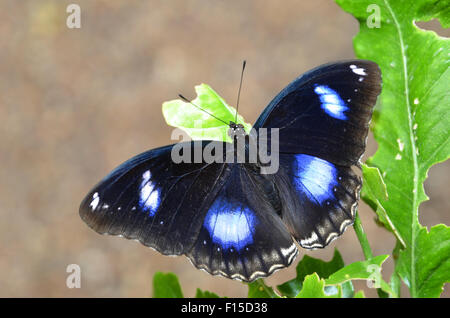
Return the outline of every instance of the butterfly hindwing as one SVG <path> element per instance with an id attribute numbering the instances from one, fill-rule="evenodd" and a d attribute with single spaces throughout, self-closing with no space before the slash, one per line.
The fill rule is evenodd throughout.
<path id="1" fill-rule="evenodd" d="M 268 276 L 276 270 L 290 265 L 297 254 L 297 249 L 290 234 L 278 215 L 268 196 L 261 189 L 267 181 L 254 174 L 243 165 L 233 165 L 231 174 L 207 212 L 197 241 L 188 256 L 196 267 L 203 269 L 212 274 L 220 274 L 227 277 L 247 281 L 251 281 L 259 277 Z"/>
<path id="2" fill-rule="evenodd" d="M 353 223 L 361 185 L 360 177 L 349 167 L 335 165 L 325 160 L 316 157 L 303 154 L 292 155 L 288 154 L 280 154 L 280 171 L 273 177 L 277 186 L 282 204 L 282 217 L 290 232 L 302 247 L 307 249 L 322 248 L 329 244 L 334 239 L 343 233 L 347 227 Z"/>

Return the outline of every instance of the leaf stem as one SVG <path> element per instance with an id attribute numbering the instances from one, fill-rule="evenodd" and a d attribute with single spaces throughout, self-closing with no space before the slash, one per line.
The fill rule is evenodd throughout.
<path id="1" fill-rule="evenodd" d="M 415 252 L 416 240 L 417 235 L 416 230 L 418 222 L 418 208 L 419 204 L 418 200 L 419 182 L 418 178 L 419 174 L 419 170 L 417 156 L 418 155 L 416 142 L 415 142 L 413 129 L 413 113 L 412 106 L 410 102 L 409 83 L 408 67 L 406 51 L 407 47 L 404 43 L 404 38 L 400 24 L 390 5 L 388 0 L 383 0 L 393 20 L 398 35 L 401 52 L 403 71 L 405 102 L 407 109 L 409 133 L 410 137 L 412 163 L 414 167 L 412 208 L 411 221 L 411 228 L 410 267 L 410 292 L 412 297 L 417 297 L 416 292 L 416 256 Z"/>
<path id="2" fill-rule="evenodd" d="M 373 254 L 366 235 L 362 226 L 361 220 L 359 216 L 358 212 L 356 212 L 355 218 L 353 226 L 357 237 L 359 241 L 363 251 L 364 256 L 366 260 L 373 258 Z"/>
<path id="3" fill-rule="evenodd" d="M 362 248 L 365 259 L 368 260 L 373 258 L 373 253 L 366 235 L 362 226 L 361 220 L 358 213 L 356 211 L 355 220 L 353 226 L 358 239 Z M 377 292 L 378 292 L 379 297 L 388 297 L 388 294 L 384 291 L 382 289 L 378 288 Z M 392 297 L 398 298 L 397 294 L 392 294 Z M 381 273 L 380 274 L 380 280 L 382 280 Z"/>
<path id="4" fill-rule="evenodd" d="M 397 265 L 399 254 L 400 249 L 401 251 L 402 246 L 401 242 L 397 239 L 395 247 L 393 251 L 393 256 L 395 267 L 394 265 L 394 271 L 391 277 L 390 284 L 391 288 L 397 293 L 398 297 L 400 297 L 401 289 L 401 279 L 396 270 L 395 269 L 397 269 Z"/>

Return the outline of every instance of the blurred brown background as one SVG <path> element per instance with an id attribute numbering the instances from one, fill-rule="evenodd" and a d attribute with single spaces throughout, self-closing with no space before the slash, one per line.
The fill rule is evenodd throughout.
<path id="1" fill-rule="evenodd" d="M 254 122 L 267 103 L 289 82 L 304 71 L 326 62 L 353 57 L 352 38 L 358 31 L 358 23 L 330 0 L 248 1 L 140 1 L 76 0 L 81 7 L 82 29 L 67 29 L 66 24 L 66 8 L 72 1 L 29 1 L 1 0 L 0 8 L 0 193 L 0 296 L 45 297 L 101 297 L 124 296 L 149 297 L 152 293 L 152 277 L 155 271 L 173 271 L 179 276 L 185 296 L 194 296 L 196 286 L 226 296 L 246 296 L 247 288 L 242 283 L 212 276 L 197 270 L 183 257 L 165 257 L 135 242 L 115 237 L 100 236 L 88 228 L 78 216 L 78 206 L 87 191 L 113 168 L 130 157 L 145 150 L 170 143 L 171 128 L 166 125 L 161 112 L 162 102 L 176 98 L 179 92 L 194 98 L 194 85 L 204 82 L 210 85 L 233 105 L 236 97 L 242 60 L 247 60 L 240 111 L 248 122 Z M 432 200 L 421 206 L 421 222 L 428 226 L 443 222 L 450 225 L 448 193 L 450 164 L 436 165 L 429 174 L 425 189 Z M 330 260 L 334 247 L 338 247 L 347 263 L 364 259 L 352 228 L 325 250 L 302 251 L 296 262 L 305 254 Z M 374 224 L 372 212 L 361 202 L 360 213 L 375 254 L 390 253 L 394 244 L 392 236 Z M 66 265 L 79 263 L 82 273 L 81 289 L 66 288 Z M 267 279 L 267 284 L 277 284 L 295 276 L 295 264 Z M 362 282 L 356 287 L 365 289 L 367 296 L 377 295 Z M 367 155 L 374 154 L 376 143 L 370 138 Z M 389 260 L 384 271 L 387 278 L 393 268 Z"/>

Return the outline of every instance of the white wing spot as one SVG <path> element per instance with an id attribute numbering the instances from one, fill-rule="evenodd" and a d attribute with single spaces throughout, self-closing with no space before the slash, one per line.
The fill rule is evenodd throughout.
<path id="1" fill-rule="evenodd" d="M 288 263 L 290 263 L 297 254 L 297 248 L 295 243 L 294 242 L 291 246 L 285 249 L 286 248 L 280 248 L 280 250 L 282 254 L 285 258 L 288 258 Z"/>
<path id="2" fill-rule="evenodd" d="M 93 199 L 90 204 L 90 208 L 91 206 L 92 210 L 95 210 L 96 209 L 99 203 L 100 198 L 99 197 L 98 192 L 97 192 L 93 194 Z"/>
<path id="3" fill-rule="evenodd" d="M 314 88 L 314 92 L 319 96 L 321 103 L 321 108 L 329 115 L 337 119 L 346 120 L 347 118 L 345 112 L 348 108 L 344 101 L 343 101 L 338 93 L 329 87 L 325 85 L 318 85 Z"/>
<path id="4" fill-rule="evenodd" d="M 415 105 L 419 104 L 419 99 L 417 98 L 414 99 L 414 103 Z"/>
<path id="5" fill-rule="evenodd" d="M 308 238 L 301 240 L 302 245 L 309 246 L 307 245 L 311 245 L 312 242 L 316 242 L 318 239 L 318 237 L 316 233 L 314 232 L 312 232 L 312 235 Z"/>
<path id="6" fill-rule="evenodd" d="M 401 160 L 402 158 L 403 157 L 399 154 L 397 154 L 395 158 L 397 160 Z"/>
<path id="7" fill-rule="evenodd" d="M 353 65 L 350 65 L 350 67 L 355 74 L 360 75 L 367 75 L 367 73 L 366 73 L 364 68 L 359 68 L 355 65 L 351 64 Z"/>
<path id="8" fill-rule="evenodd" d="M 140 203 L 145 210 L 149 211 L 150 215 L 153 216 L 157 209 L 159 205 L 159 191 L 155 188 L 155 184 L 151 180 L 151 173 L 148 169 L 142 176 L 143 180 L 141 184 L 140 197 Z"/>

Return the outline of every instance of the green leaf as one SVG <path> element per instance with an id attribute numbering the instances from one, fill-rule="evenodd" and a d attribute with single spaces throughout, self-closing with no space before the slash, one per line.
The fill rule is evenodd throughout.
<path id="1" fill-rule="evenodd" d="M 353 298 L 365 298 L 365 295 L 363 290 L 361 290 L 356 293 L 355 294 Z"/>
<path id="2" fill-rule="evenodd" d="M 194 86 L 198 97 L 191 102 L 205 111 L 201 110 L 189 103 L 183 101 L 179 99 L 165 102 L 162 107 L 163 114 L 168 125 L 182 129 L 194 140 L 215 140 L 232 142 L 231 138 L 227 135 L 229 121 L 235 121 L 236 108 L 230 106 L 209 86 L 205 84 Z M 242 116 L 238 115 L 236 122 L 242 124 L 248 133 L 251 129 L 251 124 L 245 123 Z M 219 120 L 208 114 L 209 113 L 220 119 Z"/>
<path id="3" fill-rule="evenodd" d="M 305 254 L 303 258 L 296 267 L 297 277 L 276 287 L 281 292 L 283 296 L 294 297 L 300 292 L 303 286 L 303 282 L 306 276 L 311 274 L 316 273 L 323 278 L 327 278 L 336 271 L 344 267 L 344 262 L 338 250 L 336 248 L 335 250 L 333 258 L 328 262 L 318 259 L 313 258 Z M 352 284 L 349 282 L 342 287 L 342 290 L 344 297 L 352 297 L 354 289 Z"/>
<path id="4" fill-rule="evenodd" d="M 374 167 L 370 167 L 364 164 L 363 163 L 362 168 L 364 180 L 364 184 L 361 192 L 363 196 L 365 196 L 371 199 L 377 199 L 388 200 L 388 195 L 384 181 L 378 168 Z"/>
<path id="5" fill-rule="evenodd" d="M 340 298 L 341 296 L 340 288 L 339 286 L 337 292 L 330 294 L 326 293 L 325 288 L 325 280 L 320 278 L 317 274 L 318 273 L 314 273 L 306 276 L 303 282 L 303 287 L 300 292 L 296 296 L 296 298 Z"/>
<path id="6" fill-rule="evenodd" d="M 376 283 L 371 287 L 376 288 L 381 288 L 385 292 L 391 295 L 396 296 L 396 295 L 385 281 L 383 281 L 381 274 L 381 266 L 384 262 L 390 255 L 380 255 L 368 260 L 364 261 L 355 262 L 346 266 L 343 268 L 332 274 L 329 278 L 325 280 L 326 285 L 335 285 L 342 284 L 348 281 L 355 280 L 366 280 L 373 281 Z"/>
<path id="7" fill-rule="evenodd" d="M 153 278 L 153 298 L 183 298 L 183 294 L 176 275 L 172 273 L 168 273 L 156 272 Z"/>
<path id="8" fill-rule="evenodd" d="M 258 279 L 250 283 L 248 283 L 248 298 L 279 298 L 279 295 L 276 294 L 272 287 L 267 286 L 262 279 Z"/>
<path id="9" fill-rule="evenodd" d="M 402 277 L 410 277 L 410 272 L 411 267 L 409 262 L 410 258 L 415 264 L 416 271 L 415 275 L 416 279 L 419 283 L 416 287 L 417 297 L 439 297 L 443 290 L 444 283 L 450 282 L 449 274 L 450 272 L 450 232 L 447 227 L 441 224 L 431 228 L 429 232 L 425 228 L 421 228 L 418 233 L 417 242 L 415 249 L 414 258 L 411 254 L 411 249 L 407 249 L 400 252 L 401 257 L 399 259 L 397 272 L 398 271 Z M 410 282 L 406 281 L 408 287 L 410 287 Z"/>
<path id="10" fill-rule="evenodd" d="M 195 299 L 196 298 L 221 298 L 218 295 L 212 292 L 207 291 L 203 291 L 199 288 L 197 288 L 196 293 Z"/>
<path id="11" fill-rule="evenodd" d="M 361 196 L 364 201 L 375 211 L 378 217 L 378 222 L 380 222 L 383 226 L 394 234 L 402 245 L 405 247 L 405 243 L 393 224 L 385 210 L 383 206 L 382 202 L 388 200 L 388 195 L 385 183 L 378 168 L 374 167 L 370 167 L 364 164 L 362 166 L 363 177 L 364 179 L 363 187 L 361 191 Z"/>
<path id="12" fill-rule="evenodd" d="M 400 297 L 401 289 L 401 279 L 397 272 L 395 270 L 392 275 L 390 280 L 390 284 L 391 288 L 395 291 L 398 296 L 399 297 Z M 395 266 L 398 266 L 397 262 L 399 255 L 400 251 L 402 247 L 399 241 L 397 240 L 396 244 L 392 253 L 392 256 L 394 260 L 395 264 Z"/>
<path id="13" fill-rule="evenodd" d="M 398 0 L 336 0 L 339 5 L 358 19 L 360 23 L 360 32 L 354 39 L 354 46 L 357 57 L 375 61 L 381 68 L 383 80 L 383 89 L 379 100 L 380 106 L 374 114 L 374 134 L 379 146 L 375 155 L 367 161 L 369 165 L 376 167 L 380 170 L 386 185 L 389 200 L 379 199 L 379 203 L 406 248 L 399 253 L 398 265 L 402 267 L 396 272 L 409 287 L 412 298 L 427 295 L 436 295 L 435 290 L 428 294 L 428 277 L 433 277 L 433 286 L 439 286 L 450 280 L 450 271 L 446 271 L 450 258 L 444 259 L 435 264 L 437 268 L 429 268 L 426 264 L 435 263 L 428 252 L 423 254 L 419 247 L 431 244 L 442 247 L 442 254 L 448 255 L 448 245 L 445 240 L 450 229 L 444 226 L 440 228 L 439 235 L 434 235 L 433 231 L 428 232 L 419 222 L 418 214 L 420 204 L 428 199 L 422 187 L 430 166 L 450 158 L 450 117 L 447 112 L 450 108 L 449 88 L 450 76 L 449 60 L 450 40 L 439 36 L 435 32 L 422 30 L 415 25 L 415 21 L 427 21 L 437 17 L 444 26 L 449 25 L 449 0 L 427 0 L 404 1 Z M 381 19 L 380 28 L 370 28 L 366 22 L 374 5 L 378 6 Z"/>

